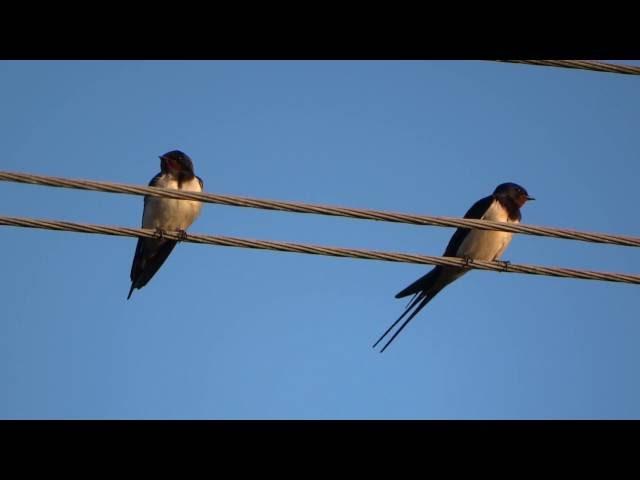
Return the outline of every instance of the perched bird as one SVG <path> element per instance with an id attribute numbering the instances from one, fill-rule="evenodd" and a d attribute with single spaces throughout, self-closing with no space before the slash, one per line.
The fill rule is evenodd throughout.
<path id="1" fill-rule="evenodd" d="M 178 231 L 184 234 L 186 229 L 193 223 L 199 214 L 202 206 L 201 202 L 188 200 L 181 200 L 150 196 L 145 196 L 142 220 L 142 228 L 154 229 L 159 232 L 161 238 L 139 238 L 133 260 L 130 276 L 132 284 L 127 299 L 129 299 L 134 289 L 139 289 L 145 286 L 163 264 L 177 243 L 175 240 L 163 239 L 161 235 L 163 231 Z M 181 190 L 192 192 L 203 192 L 203 180 L 195 175 L 192 160 L 183 152 L 175 150 L 160 156 L 161 171 L 150 181 L 149 186 Z"/>
<path id="2" fill-rule="evenodd" d="M 415 295 L 402 314 L 385 332 L 373 346 L 374 349 L 384 337 L 412 310 L 410 315 L 388 341 L 381 350 L 381 354 L 422 308 L 434 298 L 442 289 L 469 271 L 465 267 L 437 266 L 426 274 L 398 293 L 394 298 L 401 298 L 411 295 Z M 443 255 L 447 257 L 459 257 L 471 260 L 495 261 L 500 257 L 511 241 L 512 233 L 498 231 L 458 228 L 454 233 L 449 242 Z M 514 183 L 504 183 L 497 186 L 493 194 L 479 200 L 469 209 L 463 218 L 489 220 L 493 221 L 519 223 L 521 219 L 520 208 L 528 201 L 534 200 L 524 188 Z"/>

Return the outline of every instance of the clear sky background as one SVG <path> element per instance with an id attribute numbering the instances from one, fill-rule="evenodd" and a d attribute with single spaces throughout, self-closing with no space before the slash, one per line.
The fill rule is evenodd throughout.
<path id="1" fill-rule="evenodd" d="M 474 271 L 448 287 L 417 316 L 384 354 L 370 347 L 407 304 L 393 295 L 431 267 L 180 243 L 155 277 L 126 301 L 136 239 L 6 227 L 0 227 L 2 313 L 0 323 L 0 418 L 353 419 L 640 418 L 640 288 L 633 285 Z M 190 155 L 207 192 L 461 217 L 471 204 L 505 181 L 519 182 L 538 200 L 523 207 L 524 223 L 640 236 L 637 193 L 640 174 L 640 78 L 632 76 L 479 61 L 245 61 L 158 62 L 0 61 L 0 169 L 146 185 L 159 170 L 158 155 L 177 148 Z M 206 205 L 190 232 L 441 255 L 454 230 Z M 31 186 L 0 182 L 0 214 L 139 227 L 143 197 Z M 640 273 L 640 253 L 637 249 L 517 235 L 503 258 L 513 262 Z"/>

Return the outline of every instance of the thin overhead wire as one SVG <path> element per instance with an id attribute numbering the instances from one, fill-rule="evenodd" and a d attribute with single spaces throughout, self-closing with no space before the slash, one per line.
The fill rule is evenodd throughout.
<path id="1" fill-rule="evenodd" d="M 285 252 L 310 254 L 349 258 L 420 264 L 463 267 L 474 269 L 581 279 L 640 284 L 640 275 L 602 272 L 576 269 L 519 264 L 513 264 L 509 262 L 494 262 L 464 259 L 453 257 L 442 257 L 350 248 L 343 248 L 275 241 L 255 240 L 234 237 L 193 234 L 182 235 L 177 232 L 162 232 L 162 237 L 173 240 L 212 245 L 270 250 Z M 106 235 L 135 237 L 158 238 L 160 233 L 153 230 L 62 221 L 0 216 L 0 225 Z"/>
<path id="2" fill-rule="evenodd" d="M 581 69 L 601 72 L 634 75 L 640 75 L 640 67 L 635 66 L 609 63 L 597 61 L 583 60 L 495 60 L 493 61 L 501 62 L 527 64 L 543 66 L 547 66 L 577 69 Z"/>
<path id="3" fill-rule="evenodd" d="M 285 201 L 278 201 L 219 194 L 188 192 L 169 189 L 100 181 L 74 179 L 13 172 L 0 171 L 0 180 L 65 188 L 137 195 L 148 195 L 168 198 L 192 200 L 223 205 L 300 213 L 305 213 L 419 225 L 460 228 L 469 228 L 500 231 L 588 242 L 640 247 L 640 237 L 580 231 L 568 229 L 451 217 L 418 215 L 367 209 L 362 209 Z"/>

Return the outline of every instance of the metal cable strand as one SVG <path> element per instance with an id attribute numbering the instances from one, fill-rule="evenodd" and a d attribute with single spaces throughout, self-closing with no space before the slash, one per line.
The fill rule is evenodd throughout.
<path id="1" fill-rule="evenodd" d="M 419 225 L 472 228 L 484 230 L 493 230 L 597 243 L 601 243 L 636 247 L 640 247 L 640 237 L 589 232 L 529 225 L 450 217 L 418 215 L 367 209 L 361 209 L 283 201 L 265 200 L 245 197 L 207 193 L 187 192 L 169 189 L 90 180 L 75 180 L 57 177 L 11 172 L 0 171 L 0 180 L 57 187 L 138 195 L 148 195 L 178 199 L 196 200 L 208 203 L 301 213 L 306 213 Z"/>
<path id="2" fill-rule="evenodd" d="M 582 60 L 493 60 L 499 62 L 529 64 L 533 65 L 548 66 L 587 70 L 610 73 L 615 73 L 633 75 L 640 75 L 640 67 L 625 65 L 614 64 L 596 61 Z"/>
<path id="3" fill-rule="evenodd" d="M 195 234 L 189 234 L 183 238 L 178 232 L 163 232 L 163 238 L 188 242 L 223 246 L 249 248 L 287 252 L 384 261 L 421 264 L 464 267 L 475 269 L 581 279 L 640 284 L 640 275 L 601 272 L 575 269 L 519 264 L 512 264 L 508 262 L 470 261 L 454 257 L 441 257 L 350 248 L 342 248 L 285 242 L 261 240 L 254 240 L 232 237 Z M 0 225 L 108 235 L 136 237 L 158 238 L 158 234 L 155 230 L 90 224 L 52 220 L 0 216 Z"/>

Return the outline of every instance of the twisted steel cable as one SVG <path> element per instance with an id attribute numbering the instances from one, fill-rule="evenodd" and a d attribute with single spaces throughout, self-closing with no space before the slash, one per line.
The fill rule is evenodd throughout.
<path id="1" fill-rule="evenodd" d="M 628 65 L 615 64 L 597 61 L 583 60 L 493 60 L 498 62 L 515 63 L 545 66 L 559 67 L 577 69 L 581 69 L 601 72 L 634 75 L 640 75 L 640 67 Z"/>
<path id="2" fill-rule="evenodd" d="M 475 260 L 467 260 L 455 257 L 442 257 L 350 248 L 343 248 L 275 241 L 246 239 L 234 237 L 193 234 L 182 235 L 178 232 L 162 232 L 146 229 L 90 224 L 53 220 L 0 216 L 0 225 L 118 236 L 157 238 L 161 234 L 163 238 L 194 243 L 233 247 L 249 248 L 287 252 L 395 262 L 462 267 L 475 269 L 579 279 L 640 284 L 640 275 L 603 272 L 576 269 L 519 264 L 513 264 L 509 262 L 495 262 Z"/>
<path id="3" fill-rule="evenodd" d="M 147 195 L 177 199 L 184 199 L 224 205 L 301 213 L 306 213 L 409 224 L 460 228 L 473 228 L 483 230 L 492 230 L 589 242 L 640 247 L 640 237 L 580 231 L 568 229 L 482 220 L 451 217 L 408 214 L 368 209 L 362 209 L 284 201 L 278 201 L 219 194 L 189 192 L 160 188 L 100 181 L 73 179 L 23 173 L 0 171 L 0 180 L 31 184 L 86 190 L 139 195 Z"/>

